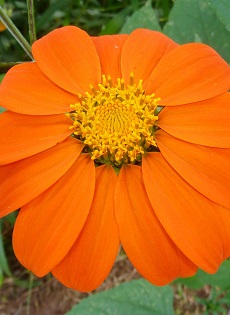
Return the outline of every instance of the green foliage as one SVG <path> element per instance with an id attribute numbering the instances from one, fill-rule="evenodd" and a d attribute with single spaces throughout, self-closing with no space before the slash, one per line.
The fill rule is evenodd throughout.
<path id="1" fill-rule="evenodd" d="M 4 240 L 3 231 L 4 223 L 6 222 L 13 226 L 15 222 L 16 218 L 16 214 L 15 212 L 11 213 L 4 218 L 0 218 L 0 288 L 2 284 L 4 279 L 4 276 L 11 276 L 11 273 L 6 254 L 4 244 L 5 243 Z M 0 109 L 1 111 L 1 107 Z"/>
<path id="2" fill-rule="evenodd" d="M 188 278 L 179 279 L 174 282 L 175 283 L 179 283 L 185 285 L 190 288 L 193 289 L 200 289 L 205 285 L 210 285 L 219 287 L 223 289 L 224 290 L 230 290 L 230 260 L 226 260 L 220 267 L 218 271 L 214 274 L 213 275 L 205 273 L 204 271 L 200 270 L 192 277 Z"/>
<path id="3" fill-rule="evenodd" d="M 144 315 L 171 315 L 175 314 L 173 310 L 173 294 L 170 286 L 158 287 L 154 286 L 142 279 L 126 283 L 105 292 L 98 293 L 84 299 L 70 311 L 65 315 L 117 315 L 121 314 Z M 230 308 L 230 261 L 225 261 L 221 266 L 216 274 L 211 275 L 199 270 L 195 276 L 188 278 L 179 279 L 174 282 L 179 289 L 182 285 L 194 290 L 199 290 L 208 284 L 211 288 L 208 298 L 196 298 L 197 305 L 201 305 L 205 308 L 202 314 L 207 315 L 211 314 L 213 315 L 217 314 L 227 315 L 227 309 Z"/>
<path id="4" fill-rule="evenodd" d="M 225 25 L 221 23 L 219 19 L 216 15 L 211 9 L 209 5 L 207 0 L 177 0 L 169 16 L 169 20 L 163 29 L 164 33 L 173 39 L 180 44 L 197 41 L 207 44 L 211 46 L 225 59 L 230 63 L 230 34 L 225 27 Z M 222 3 L 222 0 L 218 1 Z"/>
<path id="5" fill-rule="evenodd" d="M 173 315 L 173 294 L 172 290 L 169 286 L 159 287 L 154 286 L 142 279 L 125 283 L 113 289 L 93 295 L 83 300 L 77 305 L 73 307 L 71 311 L 65 315 L 117 315 L 121 314 L 144 315 Z"/>
<path id="6" fill-rule="evenodd" d="M 1 218 L 0 221 L 0 287 L 2 284 L 4 279 L 4 275 L 11 276 L 11 274 L 8 263 L 4 247 L 3 242 L 2 228 L 4 219 Z"/>
<path id="7" fill-rule="evenodd" d="M 228 31 L 230 31 L 230 1 L 228 0 L 208 0 L 208 1 L 221 22 L 225 25 Z"/>
<path id="8" fill-rule="evenodd" d="M 137 11 L 130 17 L 127 17 L 127 21 L 126 22 L 121 29 L 120 33 L 131 33 L 134 29 L 139 28 L 147 28 L 152 30 L 156 30 L 160 31 L 160 27 L 157 16 L 156 11 L 152 8 L 151 1 L 147 1 L 146 4 Z"/>
<path id="9" fill-rule="evenodd" d="M 114 34 L 119 32 L 123 24 L 125 23 L 126 17 L 130 12 L 131 7 L 128 7 L 123 10 L 115 15 L 103 28 L 103 29 L 100 33 L 100 35 L 110 34 Z"/>
<path id="10" fill-rule="evenodd" d="M 0 82 L 1 82 L 4 76 L 4 74 L 0 74 Z"/>
<path id="11" fill-rule="evenodd" d="M 197 303 L 205 306 L 206 311 L 202 314 L 213 314 L 211 315 L 220 314 L 224 315 L 227 314 L 226 309 L 230 307 L 230 261 L 228 260 L 222 264 L 217 273 L 212 275 L 208 274 L 201 270 L 198 271 L 197 274 L 190 278 L 178 279 L 174 282 L 179 285 L 183 285 L 191 289 L 199 290 L 206 285 L 211 286 L 211 291 L 209 297 L 205 299 L 203 298 L 197 298 Z"/>
<path id="12" fill-rule="evenodd" d="M 208 314 L 217 315 L 221 314 L 223 315 L 227 315 L 227 311 L 226 308 L 230 306 L 230 297 L 224 294 L 224 298 L 223 296 L 222 298 L 223 292 L 220 288 L 213 287 L 209 296 L 207 299 L 201 298 L 197 298 L 197 302 L 205 307 L 205 311 L 204 311 L 203 315 L 210 315 Z"/>

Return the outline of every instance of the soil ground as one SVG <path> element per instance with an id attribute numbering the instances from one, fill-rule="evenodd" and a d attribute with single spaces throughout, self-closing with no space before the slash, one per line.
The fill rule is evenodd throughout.
<path id="1" fill-rule="evenodd" d="M 0 315 L 63 315 L 68 311 L 76 304 L 89 295 L 115 287 L 122 283 L 141 277 L 136 270 L 131 264 L 125 255 L 120 255 L 115 263 L 113 268 L 109 276 L 106 280 L 98 289 L 91 293 L 81 293 L 65 287 L 50 275 L 43 278 L 38 278 L 34 276 L 21 266 L 15 257 L 11 245 L 12 225 L 6 224 L 3 235 L 6 246 L 6 253 L 12 276 L 5 278 L 3 284 L 0 288 Z M 201 305 L 198 305 L 196 297 L 207 297 L 211 289 L 207 286 L 199 291 L 193 291 L 178 285 L 173 285 L 174 293 L 174 307 L 176 315 L 202 315 L 204 310 Z"/>
<path id="2" fill-rule="evenodd" d="M 83 293 L 66 288 L 53 277 L 49 275 L 43 278 L 37 278 L 32 275 L 33 286 L 30 292 L 28 288 L 31 280 L 31 275 L 26 271 L 16 262 L 17 266 L 17 269 L 14 273 L 15 280 L 12 278 L 6 278 L 3 285 L 0 289 L 0 315 L 63 315 L 82 299 L 96 292 L 107 290 L 118 285 L 123 282 L 140 277 L 140 276 L 125 257 L 123 260 L 117 261 L 109 276 L 103 284 L 96 290 L 92 293 Z"/>
<path id="3" fill-rule="evenodd" d="M 130 263 L 126 257 L 121 260 L 116 262 L 109 276 L 103 284 L 98 289 L 91 293 L 81 293 L 65 287 L 50 275 L 40 279 L 32 276 L 15 261 L 17 268 L 14 272 L 13 277 L 5 279 L 4 283 L 0 289 L 0 315 L 63 315 L 82 299 L 96 292 L 107 290 L 116 286 L 124 282 L 141 277 L 140 276 Z M 185 288 L 174 286 L 174 301 L 176 313 L 178 315 L 202 315 L 202 307 L 196 304 L 195 295 L 201 297 L 209 296 L 209 288 L 207 287 L 198 292 L 192 291 Z M 28 289 L 31 279 L 33 281 L 31 290 Z"/>

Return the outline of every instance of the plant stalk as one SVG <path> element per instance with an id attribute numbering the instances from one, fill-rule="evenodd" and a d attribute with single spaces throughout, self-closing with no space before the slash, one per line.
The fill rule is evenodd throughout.
<path id="1" fill-rule="evenodd" d="M 35 42 L 37 38 L 36 37 L 36 27 L 35 23 L 34 6 L 34 1 L 32 0 L 27 0 L 28 19 L 29 33 L 30 39 L 30 43 L 31 45 Z"/>
<path id="2" fill-rule="evenodd" d="M 8 16 L 3 9 L 3 8 L 0 4 L 0 18 L 12 35 L 17 41 L 21 46 L 30 58 L 33 60 L 33 57 L 31 51 L 31 47 L 30 45 L 24 37 L 11 20 Z"/>

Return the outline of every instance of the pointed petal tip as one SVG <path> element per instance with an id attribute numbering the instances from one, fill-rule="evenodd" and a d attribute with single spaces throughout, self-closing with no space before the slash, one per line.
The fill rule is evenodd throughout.
<path id="1" fill-rule="evenodd" d="M 143 174 L 145 185 L 149 199 L 155 211 L 158 218 L 170 237 L 184 254 L 196 265 L 207 272 L 215 272 L 227 255 L 229 256 L 230 248 L 225 244 L 229 243 L 230 235 L 229 227 L 230 225 L 230 214 L 229 210 L 225 209 L 209 200 L 202 195 L 185 182 L 166 161 L 163 157 L 161 153 L 149 153 L 143 160 Z M 158 181 L 153 181 L 151 174 L 157 177 Z"/>
<path id="2" fill-rule="evenodd" d="M 37 275 L 42 276 L 49 272 L 65 257 L 79 235 L 87 219 L 92 202 L 94 192 L 95 178 L 95 168 L 91 159 L 85 154 L 81 154 L 80 156 L 70 169 L 52 186 L 43 193 L 26 205 L 20 209 L 14 228 L 13 237 L 13 245 L 15 253 L 19 261 L 27 268 Z"/>
<path id="3" fill-rule="evenodd" d="M 117 179 L 117 177 L 112 167 L 107 165 L 96 167 L 96 177 L 95 192 L 88 218 L 81 233 L 68 254 L 52 271 L 53 275 L 66 286 L 76 289 L 82 292 L 87 292 L 96 289 L 105 279 L 108 275 L 113 265 L 119 249 L 119 238 L 117 226 L 114 215 L 113 199 L 114 197 L 114 190 Z"/>

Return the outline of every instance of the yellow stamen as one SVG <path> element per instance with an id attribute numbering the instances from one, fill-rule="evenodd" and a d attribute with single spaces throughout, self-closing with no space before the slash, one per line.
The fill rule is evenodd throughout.
<path id="1" fill-rule="evenodd" d="M 90 85 L 92 94 L 86 92 L 85 96 L 77 95 L 81 101 L 75 104 L 70 104 L 71 112 L 67 115 L 73 120 L 73 124 L 70 128 L 75 136 L 84 142 L 87 147 L 92 159 L 102 163 L 110 163 L 116 166 L 119 166 L 125 163 L 132 163 L 139 162 L 150 146 L 156 146 L 156 142 L 154 138 L 154 126 L 155 122 L 158 118 L 154 113 L 160 99 L 156 98 L 154 94 L 146 95 L 142 85 L 142 79 L 135 85 L 133 72 L 130 74 L 130 85 L 125 85 L 124 80 L 118 77 L 116 86 L 114 85 L 110 76 L 102 75 L 102 83 L 99 84 L 97 89 Z"/>

